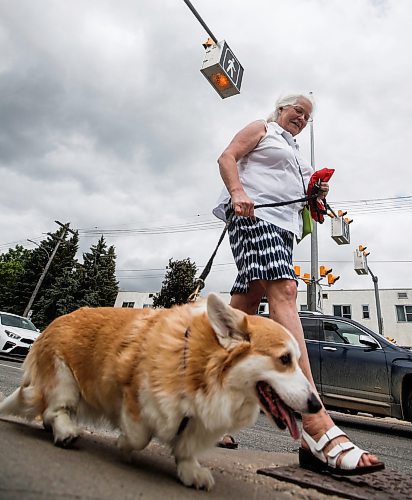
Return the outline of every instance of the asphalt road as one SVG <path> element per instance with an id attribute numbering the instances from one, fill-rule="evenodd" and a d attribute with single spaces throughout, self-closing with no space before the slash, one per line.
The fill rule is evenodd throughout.
<path id="1" fill-rule="evenodd" d="M 349 416 L 334 412 L 333 415 L 336 422 L 351 438 L 356 444 L 364 449 L 372 451 L 385 461 L 387 468 L 410 474 L 412 470 L 412 456 L 410 452 L 412 443 L 412 424 L 392 419 L 383 419 L 364 416 Z M 25 449 L 17 449 L 22 436 L 30 438 L 34 453 L 39 455 L 39 461 L 43 453 L 59 456 L 68 450 L 60 450 L 50 445 L 51 436 L 34 426 L 26 430 L 23 424 L 0 421 L 0 435 L 1 463 L 6 460 L 8 464 L 8 455 L 4 450 L 12 451 L 16 464 L 24 459 Z M 240 450 L 279 453 L 296 453 L 298 449 L 298 444 L 292 440 L 287 432 L 278 430 L 272 426 L 265 416 L 261 415 L 255 425 L 251 428 L 244 430 L 235 436 L 239 444 Z M 22 373 L 21 364 L 9 361 L 0 360 L 0 390 L 5 395 L 9 394 L 18 386 Z M 102 444 L 92 432 L 89 436 L 89 442 L 93 455 L 108 456 L 107 444 Z M 47 470 L 42 473 L 51 486 L 58 487 L 53 482 L 53 475 L 52 471 Z M 168 464 L 167 476 L 174 477 L 173 463 Z M 110 461 L 118 459 L 116 452 L 111 450 Z M 113 441 L 114 449 L 114 434 L 107 433 L 107 437 Z M 106 484 L 103 476 L 101 484 Z M 71 453 L 62 456 L 72 457 Z M 72 466 L 78 466 L 76 460 Z"/>

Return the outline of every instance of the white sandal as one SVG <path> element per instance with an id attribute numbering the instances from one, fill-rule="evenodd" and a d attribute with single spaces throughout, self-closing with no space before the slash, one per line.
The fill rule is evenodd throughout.
<path id="1" fill-rule="evenodd" d="M 363 454 L 368 452 L 359 448 L 350 441 L 339 443 L 326 453 L 323 452 L 324 448 L 334 439 L 341 436 L 347 436 L 339 427 L 334 426 L 325 433 L 317 442 L 306 432 L 302 430 L 302 437 L 308 445 L 310 450 L 300 447 L 299 450 L 299 462 L 301 467 L 318 472 L 322 472 L 326 471 L 338 475 L 359 475 L 373 472 L 384 469 L 385 465 L 381 462 L 368 466 L 357 466 L 360 458 Z M 337 461 L 342 452 L 346 452 L 339 465 L 337 467 Z"/>

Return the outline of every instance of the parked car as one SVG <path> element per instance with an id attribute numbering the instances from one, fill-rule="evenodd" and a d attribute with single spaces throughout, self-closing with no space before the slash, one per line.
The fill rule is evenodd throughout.
<path id="1" fill-rule="evenodd" d="M 375 415 L 386 416 L 412 421 L 412 349 L 398 346 L 383 336 L 374 332 L 352 320 L 341 317 L 324 315 L 318 313 L 302 312 L 300 316 L 303 328 L 313 376 L 319 393 L 326 408 L 352 413 L 365 412 Z"/>
<path id="2" fill-rule="evenodd" d="M 13 314 L 4 312 L 0 312 L 0 354 L 3 355 L 22 357 L 26 356 L 31 346 L 40 333 L 38 329 L 34 325 L 28 318 Z"/>

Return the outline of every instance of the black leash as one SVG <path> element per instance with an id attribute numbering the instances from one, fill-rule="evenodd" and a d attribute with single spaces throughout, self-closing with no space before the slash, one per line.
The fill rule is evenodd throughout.
<path id="1" fill-rule="evenodd" d="M 194 302 L 197 298 L 204 287 L 206 278 L 210 272 L 212 265 L 218 249 L 222 242 L 225 236 L 229 226 L 235 214 L 231 207 L 225 226 L 215 249 L 201 274 L 196 281 L 196 286 L 193 292 L 188 296 L 188 302 Z M 298 199 L 287 201 L 264 204 L 254 206 L 255 209 L 262 208 L 276 207 L 283 206 L 300 202 L 308 202 L 313 199 L 317 198 L 317 194 L 313 194 L 310 196 L 306 196 Z"/>

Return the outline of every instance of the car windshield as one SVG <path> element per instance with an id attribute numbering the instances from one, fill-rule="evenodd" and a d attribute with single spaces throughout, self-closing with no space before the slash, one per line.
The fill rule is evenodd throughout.
<path id="1" fill-rule="evenodd" d="M 3 326 L 15 327 L 29 330 L 33 331 L 37 330 L 32 322 L 26 318 L 2 313 L 0 313 L 0 321 Z"/>

